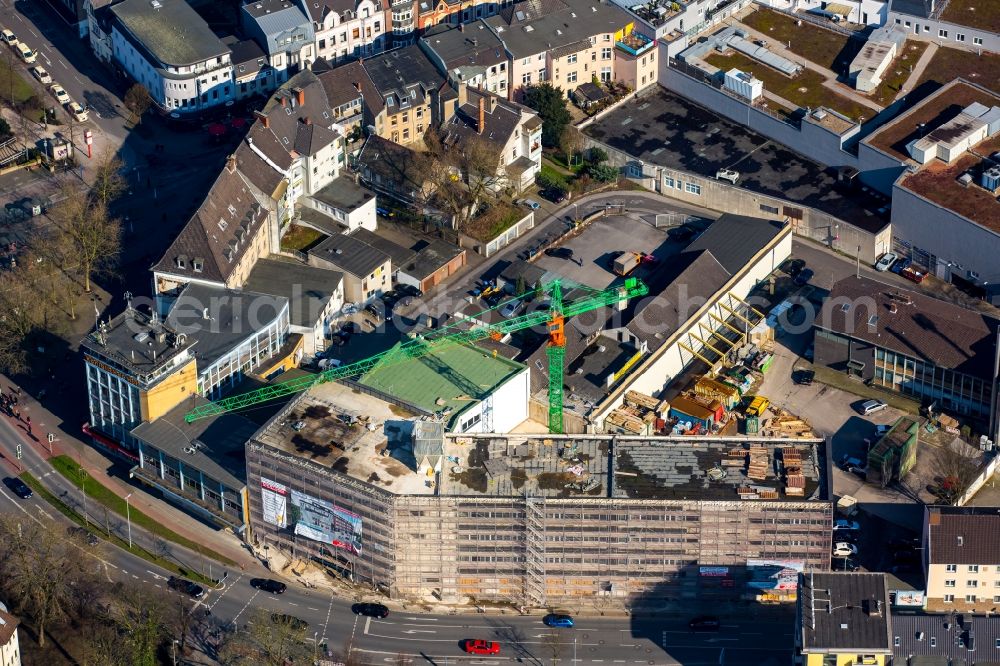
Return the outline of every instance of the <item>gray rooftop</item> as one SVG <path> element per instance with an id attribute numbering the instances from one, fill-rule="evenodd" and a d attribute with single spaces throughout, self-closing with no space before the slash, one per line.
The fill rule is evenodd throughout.
<path id="1" fill-rule="evenodd" d="M 245 290 L 283 297 L 289 299 L 289 318 L 292 325 L 312 328 L 316 325 L 343 280 L 342 272 L 307 265 L 293 260 L 275 257 L 257 260 L 244 286 Z"/>
<path id="2" fill-rule="evenodd" d="M 173 66 L 194 64 L 229 53 L 229 49 L 211 30 L 206 22 L 190 6 L 185 0 L 124 0 L 112 6 L 111 10 L 129 33 L 155 58 L 162 64 Z"/>
<path id="3" fill-rule="evenodd" d="M 352 236 L 341 234 L 335 234 L 325 239 L 313 248 L 309 250 L 309 254 L 320 260 L 328 262 L 340 269 L 359 278 L 365 278 L 381 266 L 390 261 L 390 256 L 384 252 Z"/>
<path id="4" fill-rule="evenodd" d="M 566 46 L 598 34 L 616 32 L 635 20 L 615 4 L 597 2 L 593 0 L 529 0 L 507 7 L 498 15 L 484 20 L 500 37 L 513 57 L 518 58 Z"/>
<path id="5" fill-rule="evenodd" d="M 434 240 L 418 251 L 412 260 L 398 265 L 399 269 L 409 275 L 419 280 L 424 280 L 435 272 L 440 269 L 466 250 L 453 244 L 442 240 Z"/>
<path id="6" fill-rule="evenodd" d="M 195 395 L 191 400 L 186 400 L 162 417 L 151 422 L 145 422 L 133 429 L 132 434 L 137 438 L 168 455 L 177 459 L 187 468 L 196 469 L 232 490 L 237 491 L 245 485 L 246 470 L 244 446 L 260 426 L 237 413 L 228 413 L 202 419 L 189 423 L 184 420 L 184 415 L 193 408 L 210 401 Z"/>
<path id="7" fill-rule="evenodd" d="M 449 72 L 457 68 L 480 67 L 489 67 L 506 61 L 506 53 L 502 42 L 482 21 L 471 24 L 443 29 L 435 29 L 425 34 L 420 41 L 439 57 Z"/>
<path id="8" fill-rule="evenodd" d="M 286 50 L 286 45 L 282 45 L 278 39 L 284 36 L 301 35 L 304 39 L 294 48 L 300 48 L 304 44 L 309 43 L 314 38 L 313 24 L 300 7 L 295 3 L 288 0 L 256 0 L 242 6 L 242 11 L 247 20 L 257 24 L 267 40 L 265 48 L 269 53 L 276 53 Z"/>
<path id="9" fill-rule="evenodd" d="M 246 291 L 238 291 L 193 283 L 189 283 L 178 297 L 167 316 L 167 324 L 173 329 L 198 342 L 195 354 L 200 372 L 229 352 L 242 342 L 273 322 L 288 305 L 288 300 L 283 297 Z"/>
<path id="10" fill-rule="evenodd" d="M 82 344 L 84 351 L 126 368 L 129 372 L 151 381 L 155 372 L 173 362 L 175 358 L 189 350 L 196 342 L 194 338 L 180 336 L 159 318 L 154 319 L 145 313 L 129 308 L 124 312 L 102 324 L 98 330 L 87 335 Z"/>
<path id="11" fill-rule="evenodd" d="M 334 179 L 327 185 L 311 196 L 315 199 L 334 208 L 349 212 L 356 209 L 374 198 L 375 194 L 355 183 L 353 178 L 343 175 Z"/>
<path id="12" fill-rule="evenodd" d="M 392 262 L 393 270 L 411 261 L 416 256 L 414 251 L 376 233 L 364 228 L 358 228 L 351 233 L 352 237 L 365 243 L 389 256 Z"/>
<path id="13" fill-rule="evenodd" d="M 851 573 L 847 572 L 821 573 L 800 573 L 798 600 L 802 647 L 804 653 L 825 653 L 855 651 L 873 654 L 891 654 L 890 621 L 886 575 L 881 573 Z"/>
<path id="14" fill-rule="evenodd" d="M 748 265 L 752 257 L 766 247 L 778 236 L 791 231 L 789 225 L 780 221 L 770 220 L 726 213 L 721 216 L 703 233 L 685 249 L 690 252 L 709 250 L 722 267 L 732 275 L 736 275 Z"/>
<path id="15" fill-rule="evenodd" d="M 1000 663 L 1000 617 L 978 616 L 966 613 L 935 615 L 892 613 L 892 633 L 894 642 L 893 655 L 900 664 L 913 657 L 923 657 L 920 663 L 930 666 L 932 657 L 947 666 L 949 658 L 956 664 L 967 664 L 971 666 L 986 666 Z M 900 645 L 894 646 L 897 639 Z"/>
<path id="16" fill-rule="evenodd" d="M 404 109 L 408 104 L 422 104 L 425 94 L 440 87 L 444 82 L 444 78 L 418 45 L 411 45 L 365 59 L 363 65 L 377 91 L 384 97 L 393 96 L 397 98 L 390 112 Z"/>

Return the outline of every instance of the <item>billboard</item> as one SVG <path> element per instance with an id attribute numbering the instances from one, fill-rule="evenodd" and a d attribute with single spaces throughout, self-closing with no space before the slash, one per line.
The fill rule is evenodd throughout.
<path id="1" fill-rule="evenodd" d="M 924 607 L 925 595 L 923 591 L 905 590 L 898 590 L 890 592 L 894 599 L 893 606 L 912 607 Z"/>
<path id="2" fill-rule="evenodd" d="M 701 566 L 699 569 L 699 576 L 716 577 L 721 577 L 728 576 L 729 572 L 728 567 L 722 566 Z"/>
<path id="3" fill-rule="evenodd" d="M 798 574 L 804 570 L 804 560 L 758 559 L 747 559 L 747 566 L 752 578 L 747 583 L 750 588 L 765 590 L 797 590 Z"/>
<path id="4" fill-rule="evenodd" d="M 362 550 L 362 520 L 360 516 L 337 506 L 326 500 L 313 497 L 295 490 L 290 490 L 283 485 L 262 477 L 261 484 L 263 517 L 266 522 L 282 528 L 292 527 L 295 534 L 336 548 L 344 549 L 358 556 Z"/>

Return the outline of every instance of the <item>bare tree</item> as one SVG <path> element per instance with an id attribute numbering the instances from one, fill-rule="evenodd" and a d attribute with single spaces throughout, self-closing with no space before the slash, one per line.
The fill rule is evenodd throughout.
<path id="1" fill-rule="evenodd" d="M 150 107 L 152 102 L 149 91 L 140 83 L 134 83 L 128 90 L 123 99 L 124 106 L 130 111 L 129 123 L 138 125 L 142 117 Z"/>
<path id="2" fill-rule="evenodd" d="M 571 125 L 567 125 L 559 136 L 559 148 L 565 154 L 567 166 L 572 167 L 575 156 L 582 150 L 584 143 L 582 135 L 578 129 Z"/>
<path id="3" fill-rule="evenodd" d="M 461 141 L 453 141 L 435 132 L 428 132 L 425 141 L 432 166 L 427 175 L 436 185 L 436 197 L 446 212 L 453 216 L 455 227 L 460 229 L 466 226 L 487 200 L 498 195 L 509 186 L 510 175 L 502 159 L 501 146 L 477 135 L 463 137 Z"/>
<path id="4" fill-rule="evenodd" d="M 94 164 L 97 173 L 91 188 L 91 196 L 97 202 L 107 207 L 120 195 L 125 191 L 127 186 L 126 181 L 122 174 L 123 164 L 110 150 L 102 153 Z"/>
<path id="5" fill-rule="evenodd" d="M 306 661 L 313 655 L 314 649 L 305 642 L 305 625 L 286 620 L 285 616 L 269 615 L 265 609 L 257 609 L 250 619 L 244 630 L 236 632 L 230 636 L 220 651 L 219 658 L 224 665 L 255 666 L 283 666 L 289 662 L 297 663 Z"/>
<path id="6" fill-rule="evenodd" d="M 939 497 L 945 502 L 951 504 L 961 497 L 972 482 L 980 474 L 981 462 L 981 454 L 974 448 L 956 438 L 950 443 L 943 446 L 937 450 L 937 468 L 941 477 L 938 493 Z"/>
<path id="7" fill-rule="evenodd" d="M 71 618 L 78 586 L 88 586 L 94 575 L 76 549 L 55 531 L 31 521 L 19 523 L 12 517 L 5 517 L 0 520 L 0 574 L 4 579 L 4 586 L 23 612 L 29 616 L 37 628 L 39 645 L 45 647 L 46 630 Z"/>
<path id="8" fill-rule="evenodd" d="M 85 292 L 91 292 L 91 281 L 94 276 L 112 272 L 117 265 L 121 248 L 122 225 L 120 220 L 111 216 L 106 205 L 98 199 L 90 200 L 86 197 L 69 194 L 50 214 L 55 226 L 68 242 L 72 253 L 70 267 L 74 270 L 83 284 Z"/>
<path id="9" fill-rule="evenodd" d="M 8 271 L 0 271 L 0 367 L 9 373 L 22 373 L 28 369 L 29 337 L 36 329 L 36 309 L 38 302 L 38 295 L 33 290 L 30 281 L 25 278 L 22 262 L 16 269 Z"/>
<path id="10" fill-rule="evenodd" d="M 168 634 L 167 624 L 170 617 L 172 599 L 166 594 L 150 590 L 146 587 L 138 584 L 127 583 L 117 586 L 108 606 L 107 617 L 117 629 L 122 641 L 122 646 L 129 656 L 128 663 L 138 666 L 158 666 L 157 654 L 164 643 Z"/>

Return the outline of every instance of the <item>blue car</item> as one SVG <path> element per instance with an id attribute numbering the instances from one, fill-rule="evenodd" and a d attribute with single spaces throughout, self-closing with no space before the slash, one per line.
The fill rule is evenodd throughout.
<path id="1" fill-rule="evenodd" d="M 563 614 L 548 614 L 543 619 L 544 624 L 549 627 L 564 628 L 574 628 L 574 621 L 571 616 Z"/>

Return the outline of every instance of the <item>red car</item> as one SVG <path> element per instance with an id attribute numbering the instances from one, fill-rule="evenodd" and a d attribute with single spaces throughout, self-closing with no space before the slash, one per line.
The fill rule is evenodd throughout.
<path id="1" fill-rule="evenodd" d="M 899 272 L 903 277 L 916 283 L 921 283 L 926 274 L 924 272 L 911 267 L 906 267 Z"/>
<path id="2" fill-rule="evenodd" d="M 478 639 L 469 639 L 464 642 L 463 648 L 466 653 L 481 655 L 495 655 L 500 653 L 500 645 L 495 642 Z"/>

